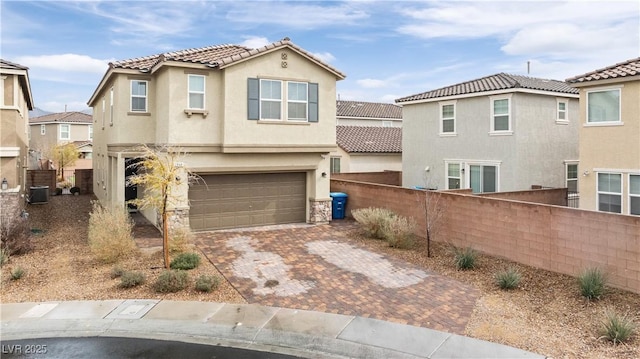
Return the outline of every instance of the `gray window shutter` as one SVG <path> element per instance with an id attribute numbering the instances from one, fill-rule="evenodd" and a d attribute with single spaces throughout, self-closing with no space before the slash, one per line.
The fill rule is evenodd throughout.
<path id="1" fill-rule="evenodd" d="M 248 120 L 259 120 L 259 79 L 253 78 L 248 78 Z"/>
<path id="2" fill-rule="evenodd" d="M 318 83 L 308 83 L 308 90 L 309 92 L 308 97 L 309 101 L 308 105 L 309 117 L 308 122 L 319 122 L 318 105 Z"/>

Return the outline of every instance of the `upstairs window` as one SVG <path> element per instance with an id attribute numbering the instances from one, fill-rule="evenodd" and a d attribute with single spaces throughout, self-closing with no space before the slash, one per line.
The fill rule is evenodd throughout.
<path id="1" fill-rule="evenodd" d="M 201 75 L 188 75 L 188 109 L 205 109 L 205 76 Z"/>
<path id="2" fill-rule="evenodd" d="M 147 112 L 147 95 L 148 81 L 140 80 L 131 80 L 131 112 Z"/>
<path id="3" fill-rule="evenodd" d="M 587 124 L 617 123 L 621 123 L 620 110 L 621 105 L 620 100 L 620 88 L 616 89 L 612 89 L 587 92 Z"/>
<path id="4" fill-rule="evenodd" d="M 297 122 L 318 122 L 318 84 L 295 81 L 288 81 L 265 79 L 254 79 L 250 78 L 248 81 L 248 120 L 275 120 Z"/>
<path id="5" fill-rule="evenodd" d="M 62 140 L 70 140 L 70 125 L 68 124 L 60 124 L 59 129 L 59 139 Z"/>
<path id="6" fill-rule="evenodd" d="M 440 135 L 452 135 L 456 133 L 455 112 L 455 102 L 453 103 L 440 103 L 440 114 L 441 118 L 440 125 Z"/>
<path id="7" fill-rule="evenodd" d="M 492 114 L 491 112 L 492 119 L 491 132 L 507 132 L 511 131 L 510 120 L 510 98 L 501 98 L 499 99 L 493 99 L 492 102 Z"/>
<path id="8" fill-rule="evenodd" d="M 557 103 L 557 116 L 556 121 L 559 122 L 568 122 L 568 112 L 567 114 L 568 105 L 567 101 L 563 100 L 558 100 Z"/>

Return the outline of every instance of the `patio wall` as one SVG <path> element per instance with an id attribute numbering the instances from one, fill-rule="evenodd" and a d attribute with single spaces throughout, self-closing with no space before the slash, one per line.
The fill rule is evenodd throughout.
<path id="1" fill-rule="evenodd" d="M 553 189 L 536 189 L 520 191 L 506 192 L 499 192 L 482 194 L 478 194 L 479 196 L 515 200 L 526 202 L 563 206 L 567 206 L 567 188 L 555 188 Z"/>
<path id="2" fill-rule="evenodd" d="M 331 174 L 331 179 L 339 179 L 363 182 L 382 184 L 398 186 L 401 186 L 402 182 L 402 171 L 384 171 L 382 172 L 368 172 L 346 173 L 335 173 Z"/>
<path id="3" fill-rule="evenodd" d="M 459 247 L 470 247 L 490 255 L 506 258 L 513 261 L 543 269 L 575 276 L 587 267 L 598 266 L 606 271 L 611 285 L 640 294 L 640 217 L 589 211 L 571 208 L 454 192 L 430 192 L 384 185 L 331 179 L 331 190 L 348 193 L 347 216 L 355 208 L 378 207 L 388 208 L 401 215 L 412 217 L 417 221 L 420 229 L 419 235 L 424 237 L 424 202 L 427 196 L 432 196 L 432 204 L 437 195 L 441 196 L 438 203 L 445 209 L 439 232 L 433 240 L 447 242 Z"/>

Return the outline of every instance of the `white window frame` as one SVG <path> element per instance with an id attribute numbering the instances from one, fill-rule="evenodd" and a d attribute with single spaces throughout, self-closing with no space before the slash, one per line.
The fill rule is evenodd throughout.
<path id="1" fill-rule="evenodd" d="M 473 166 L 482 166 L 480 167 L 491 166 L 496 167 L 495 180 L 495 192 L 500 192 L 500 183 L 501 161 L 497 161 L 487 160 L 488 161 L 480 160 L 472 160 L 464 162 L 464 171 L 465 189 L 471 189 L 471 177 L 470 179 L 471 174 L 470 167 Z M 478 192 L 481 193 L 487 193 L 485 192 Z"/>
<path id="2" fill-rule="evenodd" d="M 88 138 L 89 140 L 93 140 L 93 125 L 88 125 Z"/>
<path id="3" fill-rule="evenodd" d="M 260 90 L 259 101 L 259 121 L 276 121 L 298 123 L 309 123 L 309 82 L 299 81 L 290 81 L 266 78 L 264 79 L 259 79 L 259 86 Z M 276 82 L 280 83 L 280 99 L 263 97 L 262 85 L 264 81 L 272 82 Z M 306 100 L 293 100 L 289 99 L 289 91 L 288 86 L 293 83 L 305 85 L 307 92 Z M 280 106 L 280 118 L 263 118 L 264 111 L 263 110 L 263 102 L 279 102 Z M 289 103 L 303 103 L 306 105 L 305 118 L 289 118 Z"/>
<path id="4" fill-rule="evenodd" d="M 457 126 L 456 115 L 457 107 L 456 105 L 457 101 L 453 101 L 439 102 L 439 113 L 440 117 L 439 124 L 439 134 L 441 137 L 452 136 L 457 136 Z M 453 132 L 444 132 L 444 120 L 453 120 Z M 445 118 L 443 112 L 444 106 L 453 106 L 453 116 Z"/>
<path id="5" fill-rule="evenodd" d="M 110 92 L 110 112 L 109 110 L 110 116 L 110 126 L 113 126 L 114 122 L 114 110 L 113 112 L 114 106 L 114 91 L 113 87 L 111 87 Z"/>
<path id="6" fill-rule="evenodd" d="M 463 187 L 463 183 L 462 179 L 463 179 L 464 168 L 462 163 L 458 161 L 445 161 L 445 180 L 446 186 L 444 187 L 448 190 L 453 189 L 462 189 Z M 449 166 L 452 165 L 458 165 L 458 172 L 459 172 L 457 177 L 451 176 L 450 177 L 449 170 Z M 449 183 L 450 178 L 451 179 L 458 179 L 459 183 L 459 187 L 457 188 L 450 188 Z"/>
<path id="7" fill-rule="evenodd" d="M 300 122 L 308 122 L 309 116 L 309 85 L 307 82 L 295 81 L 283 81 L 286 83 L 286 87 L 283 87 L 284 92 L 285 90 L 286 96 L 282 98 L 286 98 L 286 103 L 284 107 L 284 111 L 285 117 L 287 121 Z M 305 100 L 293 100 L 289 99 L 289 84 L 303 84 L 306 89 L 306 95 Z M 289 113 L 289 103 L 305 104 L 305 111 L 304 118 L 290 118 Z"/>
<path id="8" fill-rule="evenodd" d="M 585 116 L 585 126 L 616 126 L 623 125 L 622 118 L 622 86 L 615 86 L 617 87 L 612 87 L 596 88 L 586 91 L 585 98 L 586 107 Z M 618 91 L 618 119 L 611 121 L 590 121 L 590 115 L 589 98 L 591 94 L 596 93 L 607 92 L 610 91 Z"/>
<path id="9" fill-rule="evenodd" d="M 330 158 L 330 173 L 341 173 L 341 165 L 342 165 L 341 161 L 341 157 L 335 156 Z M 334 165 L 337 161 L 338 165 L 338 167 L 339 167 L 337 172 L 335 171 L 334 170 Z"/>
<path id="10" fill-rule="evenodd" d="M 578 161 L 565 161 L 565 185 L 568 190 L 569 188 L 569 181 L 575 181 L 576 183 L 576 193 L 578 192 L 579 178 L 579 165 Z M 574 178 L 569 178 L 569 166 L 576 166 L 576 177 Z"/>
<path id="11" fill-rule="evenodd" d="M 271 79 L 260 79 L 259 82 L 259 121 L 282 121 L 286 116 L 283 109 L 284 87 L 283 85 L 286 81 Z M 276 82 L 280 83 L 280 98 L 269 98 L 263 97 L 264 93 L 262 90 L 262 84 L 265 82 Z M 280 118 L 264 118 L 263 103 L 268 102 L 279 103 L 280 113 Z"/>
<path id="12" fill-rule="evenodd" d="M 102 129 L 106 128 L 105 127 L 105 119 L 106 105 L 106 101 L 105 97 L 103 97 L 102 102 Z"/>
<path id="13" fill-rule="evenodd" d="M 187 95 L 188 109 L 200 110 L 204 110 L 206 107 L 206 78 L 204 75 L 192 74 L 188 74 Z M 192 78 L 197 78 L 195 77 L 203 79 L 202 80 L 203 87 L 202 90 L 191 90 L 191 84 Z M 202 107 L 194 107 L 191 102 L 191 95 L 202 95 Z"/>
<path id="14" fill-rule="evenodd" d="M 71 128 L 70 124 L 60 124 L 59 127 L 59 140 L 70 140 L 71 136 Z M 63 127 L 67 127 L 67 131 L 63 131 Z M 65 133 L 68 135 L 65 137 L 63 137 L 63 133 Z"/>
<path id="15" fill-rule="evenodd" d="M 46 126 L 45 124 L 41 124 L 40 127 L 40 133 L 41 135 L 45 135 L 46 133 Z"/>
<path id="16" fill-rule="evenodd" d="M 490 128 L 489 135 L 513 135 L 513 123 L 512 119 L 513 115 L 512 107 L 511 94 L 506 95 L 494 96 L 489 97 L 490 101 Z M 507 100 L 508 111 L 506 115 L 508 116 L 508 130 L 495 130 L 495 116 L 505 116 L 502 114 L 495 115 L 495 101 Z"/>
<path id="17" fill-rule="evenodd" d="M 596 172 L 596 210 L 601 212 L 612 213 L 622 213 L 624 206 L 623 196 L 624 182 L 623 184 L 624 177 L 621 172 L 607 172 L 601 171 L 603 172 Z M 600 191 L 599 186 L 599 175 L 601 174 L 616 175 L 620 176 L 620 192 L 616 192 Z M 600 209 L 600 194 L 608 195 L 612 195 L 619 196 L 620 200 L 620 212 L 602 211 Z"/>
<path id="18" fill-rule="evenodd" d="M 145 80 L 131 80 L 130 83 L 130 111 L 132 112 L 141 113 L 145 113 L 149 112 L 148 109 L 148 101 L 149 85 L 149 81 Z M 145 94 L 143 95 L 134 95 L 133 92 L 133 87 L 134 83 L 145 83 Z M 144 109 L 140 110 L 141 109 L 133 109 L 133 99 L 136 98 L 144 98 Z"/>
<path id="19" fill-rule="evenodd" d="M 631 177 L 638 177 L 640 180 L 640 172 L 638 173 L 631 173 L 629 174 L 628 183 L 628 198 L 629 196 L 628 205 L 628 214 L 637 216 L 640 215 L 640 213 L 631 213 L 631 199 L 634 198 L 638 198 L 639 202 L 640 200 L 640 192 L 638 193 L 632 193 L 631 190 Z"/>
<path id="20" fill-rule="evenodd" d="M 568 118 L 569 113 L 568 109 L 569 105 L 569 101 L 566 99 L 562 99 L 558 98 L 557 100 L 556 109 L 556 123 L 561 124 L 568 124 L 569 122 L 569 116 Z M 564 104 L 564 110 L 560 109 L 560 104 Z M 562 117 L 561 114 L 565 118 L 560 118 Z"/>

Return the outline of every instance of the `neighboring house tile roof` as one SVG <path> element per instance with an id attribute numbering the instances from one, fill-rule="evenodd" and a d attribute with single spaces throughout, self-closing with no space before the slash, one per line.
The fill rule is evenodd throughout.
<path id="1" fill-rule="evenodd" d="M 82 123 L 91 124 L 93 121 L 92 116 L 82 112 L 64 112 L 60 113 L 55 113 L 37 117 L 32 118 L 28 119 L 30 124 L 46 123 L 58 122 L 63 123 Z"/>
<path id="2" fill-rule="evenodd" d="M 0 68 L 10 69 L 17 70 L 28 70 L 28 67 L 23 66 L 3 59 L 0 59 Z"/>
<path id="3" fill-rule="evenodd" d="M 568 83 L 575 84 L 592 81 L 622 78 L 626 78 L 640 75 L 640 57 L 632 59 L 604 68 L 600 69 L 584 74 L 573 77 L 566 80 Z"/>
<path id="4" fill-rule="evenodd" d="M 546 91 L 558 93 L 577 94 L 580 92 L 562 81 L 536 78 L 525 76 L 500 73 L 430 91 L 396 99 L 396 103 L 420 100 L 425 100 L 445 97 L 478 93 L 500 90 L 517 89 L 522 89 Z"/>
<path id="5" fill-rule="evenodd" d="M 402 118 L 402 107 L 394 104 L 365 102 L 361 101 L 349 101 L 337 100 L 337 117 L 373 118 L 377 119 L 382 118 L 396 119 L 401 120 Z"/>
<path id="6" fill-rule="evenodd" d="M 257 49 L 252 49 L 239 45 L 226 44 L 169 52 L 143 57 L 112 62 L 108 65 L 112 68 L 135 69 L 145 72 L 151 71 L 154 66 L 163 62 L 172 61 L 204 64 L 210 67 L 224 68 L 235 63 L 252 57 L 256 55 L 274 50 L 283 47 L 290 47 L 294 49 L 330 71 L 335 73 L 340 79 L 346 76 L 336 69 L 320 60 L 310 53 L 291 42 L 289 38 L 285 38 L 281 40 Z"/>
<path id="7" fill-rule="evenodd" d="M 402 128 L 398 127 L 384 127 L 362 126 L 336 126 L 336 141 L 339 147 L 349 153 L 402 153 Z"/>
<path id="8" fill-rule="evenodd" d="M 73 144 L 79 149 L 85 147 L 92 147 L 92 141 L 90 140 L 87 140 L 83 141 L 73 141 Z"/>

